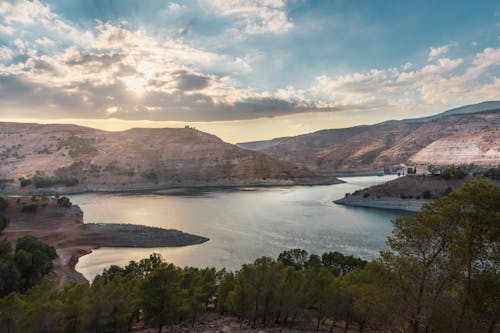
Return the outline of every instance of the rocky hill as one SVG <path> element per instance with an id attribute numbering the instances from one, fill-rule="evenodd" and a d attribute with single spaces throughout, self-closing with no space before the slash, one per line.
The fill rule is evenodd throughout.
<path id="1" fill-rule="evenodd" d="M 338 182 L 336 178 L 322 176 L 317 173 L 284 161 L 280 161 L 261 153 L 245 150 L 224 142 L 215 136 L 190 128 L 135 129 L 119 132 L 110 132 L 72 125 L 47 125 L 12 123 L 0 123 L 0 187 L 6 193 L 56 191 L 60 192 L 97 191 L 120 191 L 185 186 L 285 185 L 328 183 Z"/>
<path id="2" fill-rule="evenodd" d="M 266 141 L 244 143 L 237 145 L 243 148 L 263 152 L 275 158 L 290 162 L 302 167 L 324 173 L 345 172 L 360 172 L 380 170 L 387 168 L 393 169 L 402 164 L 433 164 L 474 163 L 478 165 L 500 165 L 500 108 L 475 113 L 453 114 L 448 113 L 443 116 L 420 122 L 416 121 L 405 121 L 389 122 L 368 126 L 360 126 L 349 128 L 324 130 L 309 134 Z"/>

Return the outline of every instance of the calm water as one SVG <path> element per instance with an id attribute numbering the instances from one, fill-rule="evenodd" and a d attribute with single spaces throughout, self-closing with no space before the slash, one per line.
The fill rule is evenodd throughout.
<path id="1" fill-rule="evenodd" d="M 393 176 L 375 177 L 344 177 L 348 183 L 328 186 L 273 188 L 245 188 L 237 190 L 173 190 L 151 194 L 84 194 L 71 196 L 71 200 L 83 209 L 85 222 L 128 223 L 179 229 L 183 231 L 207 237 L 211 240 L 204 244 L 177 248 L 101 248 L 80 259 L 77 269 L 90 279 L 111 264 L 125 265 L 131 260 L 139 260 L 154 252 L 161 253 L 166 260 L 180 266 L 212 266 L 234 270 L 260 256 L 276 257 L 281 251 L 293 248 L 304 248 L 310 253 L 321 253 L 334 250 L 367 258 L 375 258 L 380 250 L 385 248 L 385 239 L 392 229 L 391 220 L 404 212 L 340 206 L 331 201 L 343 197 L 345 193 L 393 179 Z"/>

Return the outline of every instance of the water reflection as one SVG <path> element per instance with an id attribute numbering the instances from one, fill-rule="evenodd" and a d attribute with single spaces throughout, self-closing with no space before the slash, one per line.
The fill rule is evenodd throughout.
<path id="1" fill-rule="evenodd" d="M 242 264 L 264 255 L 275 257 L 283 250 L 299 247 L 311 253 L 321 253 L 335 250 L 368 258 L 376 257 L 379 251 L 385 247 L 385 239 L 392 229 L 391 220 L 404 212 L 336 206 L 332 201 L 360 188 L 391 180 L 393 176 L 380 177 L 355 177 L 345 178 L 347 183 L 328 186 L 314 186 L 226 189 L 172 189 L 151 193 L 117 194 L 84 194 L 71 196 L 71 200 L 82 207 L 85 222 L 130 223 L 177 229 L 210 238 L 209 242 L 199 245 L 177 248 L 155 248 L 151 249 L 123 248 L 101 248 L 80 259 L 77 269 L 88 278 L 92 278 L 104 268 L 112 264 L 124 265 L 130 260 L 138 260 L 154 252 L 161 253 L 165 259 L 178 265 L 226 267 L 233 270 L 239 268 Z"/>

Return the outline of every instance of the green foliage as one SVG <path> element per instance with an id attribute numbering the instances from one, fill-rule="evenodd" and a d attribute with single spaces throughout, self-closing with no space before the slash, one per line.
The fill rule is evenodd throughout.
<path id="1" fill-rule="evenodd" d="M 8 206 L 8 202 L 7 198 L 0 196 L 0 211 L 5 211 Z"/>
<path id="2" fill-rule="evenodd" d="M 499 265 L 498 250 L 500 246 L 500 188 L 481 178 L 469 179 L 462 188 L 425 206 L 422 211 L 414 216 L 397 219 L 394 223 L 394 231 L 388 241 L 391 251 L 382 254 L 383 264 L 396 274 L 393 283 L 394 290 L 405 302 L 406 306 L 401 308 L 397 313 L 402 318 L 408 318 L 416 333 L 421 325 L 441 328 L 453 326 L 463 331 L 485 331 L 484 325 L 500 314 L 500 308 L 491 306 L 492 299 L 482 291 L 486 282 L 493 291 L 497 287 L 498 269 Z M 475 291 L 480 279 L 482 287 Z"/>
<path id="3" fill-rule="evenodd" d="M 54 177 L 38 175 L 35 175 L 32 179 L 32 181 L 33 185 L 37 188 L 44 188 L 58 185 L 71 186 L 78 184 L 78 179 L 74 177 Z"/>
<path id="4" fill-rule="evenodd" d="M 158 176 L 155 170 L 153 169 L 149 169 L 141 173 L 142 177 L 143 177 L 149 180 L 157 180 Z"/>
<path id="5" fill-rule="evenodd" d="M 301 270 L 303 269 L 308 258 L 308 252 L 302 249 L 293 249 L 285 251 L 279 254 L 278 259 L 278 260 L 284 263 L 285 265 L 294 267 L 296 269 Z"/>
<path id="6" fill-rule="evenodd" d="M 22 207 L 21 211 L 25 213 L 36 213 L 36 212 L 38 208 L 38 204 L 32 203 L 33 204 L 26 205 Z"/>
<path id="7" fill-rule="evenodd" d="M 9 220 L 7 217 L 0 213 L 0 233 L 6 228 L 10 221 Z"/>
<path id="8" fill-rule="evenodd" d="M 132 326 L 154 327 L 160 331 L 163 326 L 184 323 L 194 327 L 214 301 L 217 312 L 234 314 L 255 326 L 286 325 L 291 328 L 299 319 L 305 331 L 325 331 L 325 322 L 333 332 L 336 323 L 342 323 L 344 331 L 357 327 L 361 333 L 367 327 L 372 331 L 451 332 L 494 332 L 500 313 L 500 260 L 498 255 L 500 247 L 500 188 L 481 178 L 472 178 L 460 189 L 425 206 L 420 213 L 395 220 L 394 229 L 388 240 L 389 250 L 382 253 L 380 259 L 368 263 L 361 259 L 336 252 L 308 256 L 306 250 L 296 249 L 282 252 L 276 261 L 265 256 L 243 266 L 236 272 L 216 271 L 212 268 L 180 268 L 164 262 L 159 254 L 154 254 L 138 262 L 132 261 L 125 267 L 111 266 L 95 278 L 92 284 L 74 284 L 59 292 L 54 284 L 41 278 L 49 266 L 39 264 L 55 256 L 54 250 L 33 239 L 19 240 L 14 254 L 8 241 L 0 241 L 0 291 L 4 298 L 0 300 L 0 331 L 17 332 L 122 332 L 131 330 Z M 39 272 L 29 288 L 27 277 Z M 11 293 L 14 289 L 28 294 Z"/>
<path id="9" fill-rule="evenodd" d="M 72 204 L 69 198 L 65 196 L 61 197 L 58 196 L 57 199 L 57 205 L 61 207 L 69 208 L 73 205 Z"/>
<path id="10" fill-rule="evenodd" d="M 144 314 L 144 320 L 147 325 L 160 328 L 165 324 L 169 324 L 174 322 L 178 319 L 180 312 L 180 306 L 182 301 L 181 288 L 181 272 L 178 268 L 171 264 L 162 264 L 152 271 L 141 283 L 139 295 L 139 302 Z"/>
<path id="11" fill-rule="evenodd" d="M 77 161 L 68 166 L 59 168 L 54 172 L 55 176 L 61 179 L 68 178 L 73 178 L 79 175 L 82 171 L 84 166 L 84 162 L 82 161 Z"/>
<path id="12" fill-rule="evenodd" d="M 19 179 L 20 183 L 20 187 L 24 187 L 28 186 L 32 184 L 32 180 L 30 179 L 28 179 L 23 177 Z"/>
<path id="13" fill-rule="evenodd" d="M 431 191 L 429 190 L 424 190 L 426 191 L 422 192 L 422 198 L 425 199 L 431 199 L 432 197 Z"/>
<path id="14" fill-rule="evenodd" d="M 65 139 L 64 139 L 59 142 L 59 149 L 66 147 L 69 149 L 69 154 L 73 159 L 80 156 L 89 154 L 97 151 L 94 145 L 95 140 L 90 138 L 84 138 L 76 136 L 71 136 Z"/>
<path id="15" fill-rule="evenodd" d="M 321 258 L 323 266 L 327 268 L 335 274 L 338 275 L 342 275 L 346 274 L 355 270 L 362 270 L 368 262 L 359 258 L 358 258 L 351 255 L 347 256 L 339 252 L 332 252 L 324 253 Z"/>
<path id="16" fill-rule="evenodd" d="M 21 274 L 21 290 L 26 290 L 39 283 L 43 278 L 52 268 L 52 260 L 56 258 L 57 256 L 55 248 L 46 244 L 32 236 L 25 236 L 17 240 L 14 258 L 14 260 Z"/>

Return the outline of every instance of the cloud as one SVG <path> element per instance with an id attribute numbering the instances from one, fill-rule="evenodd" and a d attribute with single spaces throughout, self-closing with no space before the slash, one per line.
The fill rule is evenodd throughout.
<path id="1" fill-rule="evenodd" d="M 454 42 L 438 47 L 430 47 L 430 50 L 428 56 L 428 61 L 431 61 L 443 56 L 449 52 L 450 48 L 458 45 L 458 43 Z"/>
<path id="2" fill-rule="evenodd" d="M 499 81 L 497 77 L 493 75 L 494 69 L 500 62 L 500 49 L 487 48 L 475 55 L 472 61 L 465 62 L 462 58 L 453 59 L 445 58 L 438 58 L 431 64 L 426 65 L 414 70 L 409 70 L 413 67 L 403 65 L 400 70 L 396 68 L 382 69 L 373 69 L 367 72 L 357 73 L 336 77 L 318 76 L 311 90 L 312 95 L 327 101 L 334 105 L 348 105 L 376 109 L 381 107 L 387 110 L 416 110 L 424 106 L 439 110 L 452 101 L 455 105 L 462 104 L 468 104 L 483 100 L 498 99 Z M 464 67 L 460 72 L 459 67 Z"/>
<path id="3" fill-rule="evenodd" d="M 433 48 L 435 47 L 431 47 L 428 56 L 430 60 L 434 59 L 442 55 L 446 54 L 449 50 L 450 45 L 444 45 L 444 46 Z"/>
<path id="4" fill-rule="evenodd" d="M 214 0 L 209 3 L 216 11 L 219 15 L 233 17 L 235 18 L 235 27 L 238 31 L 250 34 L 275 33 L 284 33 L 293 28 L 293 24 L 288 17 L 286 10 L 286 3 L 282 0 L 235 0 L 231 1 L 221 0 Z"/>
<path id="5" fill-rule="evenodd" d="M 184 6 L 178 3 L 174 2 L 169 2 L 168 7 L 171 10 L 180 10 L 178 9 L 184 8 Z"/>
<path id="6" fill-rule="evenodd" d="M 16 32 L 15 36 L 27 36 L 12 41 L 12 49 L 5 47 L 0 48 L 0 108 L 5 109 L 15 108 L 19 116 L 54 118 L 60 117 L 89 118 L 106 118 L 167 120 L 210 120 L 247 119 L 308 111 L 312 106 L 299 101 L 280 99 L 267 92 L 259 92 L 247 87 L 238 87 L 230 76 L 235 73 L 246 73 L 252 70 L 244 58 L 227 56 L 192 46 L 179 39 L 154 37 L 142 28 L 133 30 L 107 22 L 97 22 L 94 31 L 82 31 L 67 23 L 42 3 L 35 1 L 31 3 L 19 3 L 24 10 L 17 8 L 18 3 L 2 4 L 0 8 L 3 18 Z M 66 42 L 61 36 L 67 32 L 84 35 L 73 43 Z M 4 62 L 15 55 L 22 55 L 13 63 Z M 37 31 L 44 31 L 43 38 Z"/>
<path id="7" fill-rule="evenodd" d="M 15 110 L 16 115 L 35 118 L 102 118 L 196 121 L 252 119 L 310 112 L 327 112 L 343 110 L 405 110 L 428 106 L 441 108 L 451 101 L 456 104 L 477 102 L 482 99 L 498 99 L 499 81 L 495 70 L 500 62 L 500 48 L 486 48 L 474 55 L 457 58 L 445 56 L 452 44 L 430 49 L 429 60 L 422 65 L 407 63 L 391 68 L 374 69 L 337 76 L 317 75 L 309 82 L 301 82 L 300 88 L 292 84 L 267 91 L 239 83 L 237 78 L 252 73 L 253 53 L 225 54 L 217 47 L 211 51 L 181 38 L 152 34 L 143 27 L 130 27 L 107 22 L 96 22 L 93 28 L 83 29 L 67 22 L 40 1 L 26 2 L 9 1 L 0 3 L 0 18 L 3 28 L 13 33 L 0 48 L 0 110 Z M 231 21 L 232 26 L 246 34 L 283 33 L 292 28 L 293 24 L 288 18 L 284 2 L 279 0 L 253 1 L 215 1 L 211 5 L 219 15 Z"/>
<path id="8" fill-rule="evenodd" d="M 14 51 L 13 51 L 9 48 L 5 46 L 0 46 L 0 61 L 6 61 L 11 59 L 14 55 Z"/>

